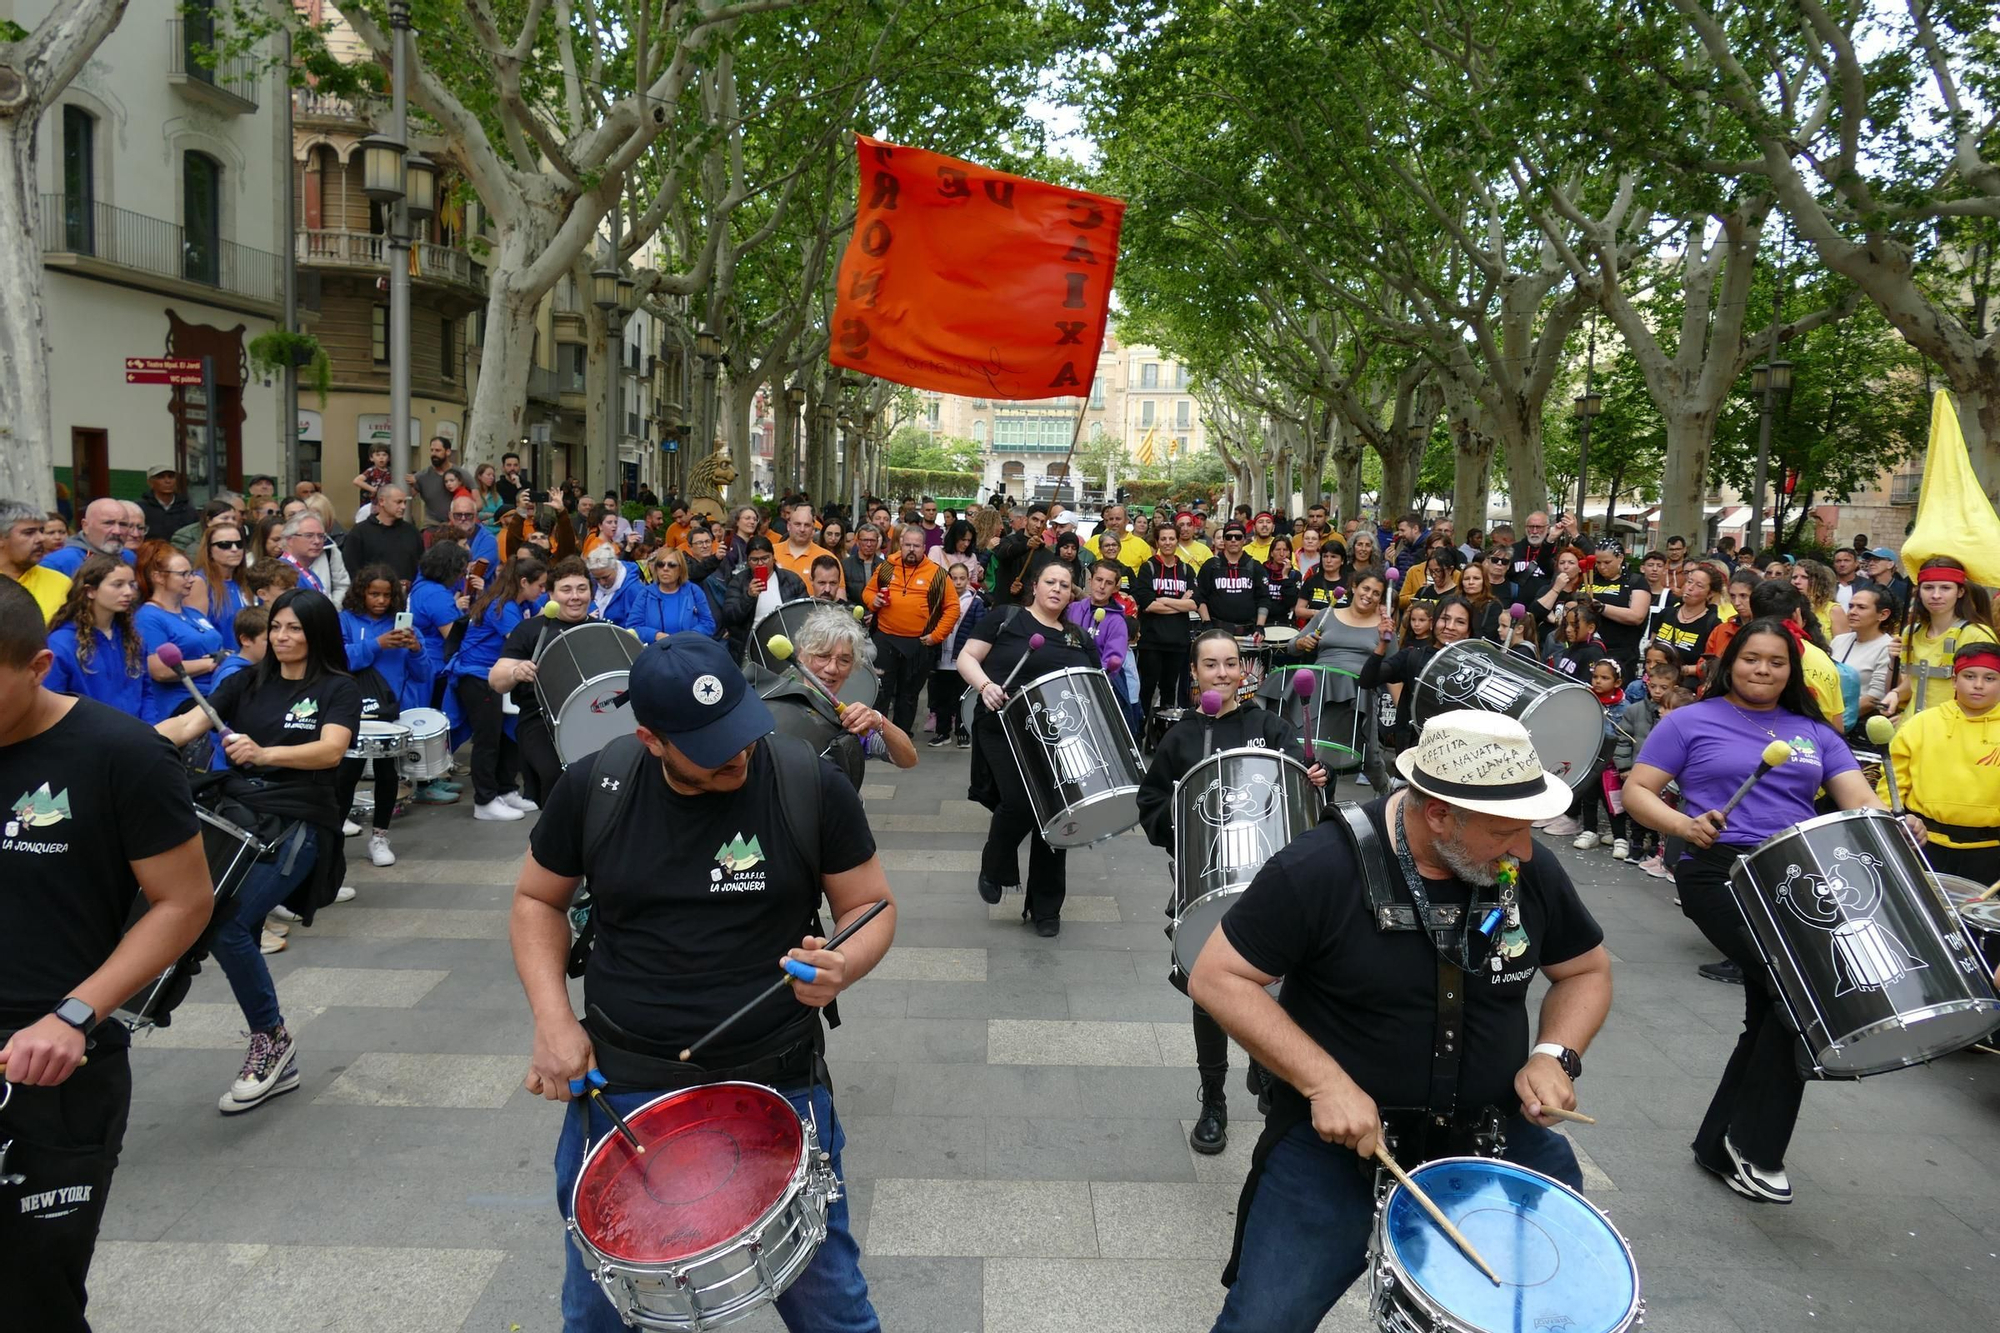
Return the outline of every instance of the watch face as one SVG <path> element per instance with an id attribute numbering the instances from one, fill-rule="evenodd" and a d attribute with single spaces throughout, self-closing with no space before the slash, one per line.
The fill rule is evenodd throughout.
<path id="1" fill-rule="evenodd" d="M 87 1031 L 95 1022 L 95 1013 L 88 1003 L 76 998 L 70 997 L 60 1004 L 54 1012 L 62 1020 L 81 1030 Z"/>

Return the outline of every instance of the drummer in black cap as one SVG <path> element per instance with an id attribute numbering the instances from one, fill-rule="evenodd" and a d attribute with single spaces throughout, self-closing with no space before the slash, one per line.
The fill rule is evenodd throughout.
<path id="1" fill-rule="evenodd" d="M 1202 567 L 1197 577 L 1196 602 L 1203 622 L 1241 635 L 1263 631 L 1271 603 L 1266 569 L 1245 550 L 1246 530 L 1241 522 L 1232 520 L 1223 527 L 1220 552 Z"/>
<path id="2" fill-rule="evenodd" d="M 832 768 L 796 742 L 771 735 L 772 715 L 718 642 L 683 632 L 649 646 L 632 665 L 630 703 L 638 730 L 564 772 L 545 806 L 517 884 L 510 929 L 515 959 L 536 1023 L 527 1090 L 570 1104 L 554 1158 L 563 1209 L 588 1147 L 612 1129 L 586 1099 L 572 1100 L 570 1081 L 601 1069 L 611 1103 L 625 1114 L 676 1088 L 736 1080 L 773 1086 L 816 1125 L 837 1177 L 844 1138 L 831 1100 L 820 1011 L 879 962 L 894 937 L 893 904 L 835 951 L 825 951 L 818 911 L 822 897 L 837 928 L 892 895 L 857 792 Z M 827 1207 L 828 1234 L 804 1272 L 775 1303 L 789 1330 L 876 1330 L 844 1199 Z M 575 1248 L 569 1246 L 561 1303 L 567 1333 L 616 1333 L 624 1327 Z M 810 965 L 817 974 L 753 1009 L 695 1063 L 681 1063 L 679 1052 L 769 985 L 787 957 Z M 589 878 L 594 939 L 583 976 L 584 1020 L 576 1019 L 565 983 L 571 900 Z"/>
<path id="3" fill-rule="evenodd" d="M 1610 964 L 1599 930 L 1557 860 L 1532 844 L 1530 821 L 1559 814 L 1571 801 L 1568 786 L 1544 772 L 1524 726 L 1502 714 L 1457 710 L 1430 719 L 1420 744 L 1396 762 L 1411 787 L 1362 807 L 1345 806 L 1269 860 L 1208 940 L 1192 971 L 1191 996 L 1279 1080 L 1238 1209 L 1237 1249 L 1222 1277 L 1231 1286 L 1216 1333 L 1310 1333 L 1362 1270 L 1375 1201 L 1373 1155 L 1383 1135 L 1405 1168 L 1446 1155 L 1497 1155 L 1581 1189 L 1575 1155 L 1543 1108 L 1574 1109 L 1581 1054 L 1604 1020 L 1611 998 Z M 1532 1038 L 1526 997 L 1538 970 L 1551 982 Z M 1278 999 L 1265 989 L 1283 978 Z"/>

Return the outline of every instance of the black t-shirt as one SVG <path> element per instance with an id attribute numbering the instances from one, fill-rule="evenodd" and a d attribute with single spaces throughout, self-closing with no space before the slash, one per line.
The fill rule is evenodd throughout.
<path id="1" fill-rule="evenodd" d="M 778 961 L 806 935 L 824 894 L 789 838 L 778 803 L 776 773 L 768 745 L 759 745 L 739 791 L 688 796 L 669 788 L 659 765 L 645 763 L 624 812 L 597 853 L 590 887 L 597 934 L 584 980 L 585 1000 L 627 1031 L 676 1050 L 698 1037 L 779 977 Z M 867 862 L 877 850 L 857 791 L 831 764 L 819 764 L 820 836 L 818 866 L 821 876 L 843 873 Z M 567 768 L 547 800 L 530 842 L 536 862 L 559 877 L 584 873 L 584 820 L 592 766 Z M 718 1067 L 801 1018 L 797 1001 L 774 999 L 752 1011 L 704 1061 Z"/>
<path id="2" fill-rule="evenodd" d="M 1204 565 L 1197 579 L 1197 603 L 1206 609 L 1212 624 L 1247 628 L 1256 625 L 1259 609 L 1270 606 L 1267 573 L 1263 565 L 1246 555 L 1233 564 L 1218 555 Z"/>
<path id="3" fill-rule="evenodd" d="M 1351 597 L 1344 574 L 1329 581 L 1322 573 L 1316 571 L 1299 585 L 1298 596 L 1307 602 L 1310 613 L 1315 615 L 1329 607 L 1338 608 L 1349 604 Z"/>
<path id="4" fill-rule="evenodd" d="M 1553 669 L 1588 685 L 1594 663 L 1609 654 L 1600 638 L 1594 635 L 1575 643 L 1561 643 L 1547 664 Z"/>
<path id="5" fill-rule="evenodd" d="M 181 759 L 171 744 L 135 717 L 80 697 L 63 717 L 42 734 L 0 749 L 0 798 L 9 802 L 0 831 L 0 1027 L 17 1028 L 40 1019 L 101 966 L 119 943 L 139 888 L 129 862 L 163 854 L 197 835 L 199 828 Z M 102 1030 L 115 1040 L 116 1024 Z"/>
<path id="6" fill-rule="evenodd" d="M 1192 619 L 1185 612 L 1149 613 L 1148 608 L 1152 602 L 1162 597 L 1178 599 L 1190 596 L 1193 591 L 1196 572 L 1187 561 L 1176 560 L 1170 570 L 1155 556 L 1147 560 L 1135 574 L 1132 584 L 1133 595 L 1139 609 L 1140 643 L 1143 647 L 1184 648 L 1192 638 Z"/>
<path id="7" fill-rule="evenodd" d="M 1652 639 L 1674 647 L 1681 653 L 1682 665 L 1692 665 L 1698 662 L 1702 655 L 1709 636 L 1720 622 L 1713 606 L 1705 608 L 1703 615 L 1691 622 L 1683 623 L 1679 618 L 1680 604 L 1678 599 L 1669 599 L 1669 606 L 1656 622 Z"/>
<path id="8" fill-rule="evenodd" d="M 1270 609 L 1265 623 L 1270 626 L 1291 626 L 1294 609 L 1299 599 L 1300 581 L 1296 573 L 1288 570 L 1280 576 L 1275 577 L 1266 566 L 1267 596 Z"/>
<path id="9" fill-rule="evenodd" d="M 1593 570 L 1584 572 L 1580 594 L 1610 607 L 1630 607 L 1636 594 L 1650 591 L 1642 575 L 1630 569 L 1622 569 L 1615 578 L 1599 575 Z M 1604 640 L 1607 651 L 1622 663 L 1630 664 L 1638 661 L 1640 644 L 1646 632 L 1645 624 L 1623 624 L 1600 612 L 1597 634 Z"/>
<path id="10" fill-rule="evenodd" d="M 1427 1103 L 1437 994 L 1437 953 L 1424 931 L 1378 931 L 1368 910 L 1364 881 L 1343 829 L 1330 820 L 1281 849 L 1263 868 L 1221 922 L 1225 936 L 1252 967 L 1283 979 L 1280 1005 L 1379 1105 L 1420 1108 Z M 1511 1112 L 1519 1103 L 1512 1084 L 1532 1045 L 1526 996 L 1536 970 L 1573 959 L 1601 944 L 1602 934 L 1555 857 L 1542 847 L 1522 866 L 1519 882 L 1520 933 L 1495 931 L 1495 948 L 1524 947 L 1494 971 L 1476 939 L 1467 976 L 1464 1044 L 1457 1099 L 1461 1111 L 1492 1104 Z M 1469 903 L 1470 891 L 1462 881 L 1425 879 L 1425 890 L 1433 905 Z M 1384 797 L 1366 806 L 1387 855 Z M 1387 871 L 1401 889 L 1400 874 L 1391 862 Z M 1490 903 L 1496 890 L 1480 891 Z"/>
<path id="11" fill-rule="evenodd" d="M 1052 630 L 1024 609 L 1010 615 L 1001 610 L 984 616 L 967 634 L 967 643 L 980 642 L 993 645 L 981 663 L 988 677 L 997 683 L 1006 681 L 1012 673 L 1014 689 L 1045 674 L 1074 667 L 1097 668 L 1100 664 L 1094 644 L 1080 628 L 1065 622 L 1061 630 Z M 983 706 L 975 710 L 975 720 L 992 719 L 997 726 L 997 715 Z M 1029 639 L 1037 633 L 1045 638 L 1042 647 L 1030 650 Z M 1016 675 L 1013 668 L 1026 657 L 1027 661 Z"/>
<path id="12" fill-rule="evenodd" d="M 532 661 L 542 645 L 548 640 L 589 621 L 567 622 L 540 615 L 531 615 L 509 632 L 503 642 L 499 657 Z M 519 711 L 519 724 L 540 717 L 543 711 L 533 683 L 524 683 L 512 689 L 510 696 Z"/>
<path id="13" fill-rule="evenodd" d="M 231 728 L 263 746 L 294 746 L 315 743 L 326 725 L 342 726 L 358 733 L 362 715 L 361 691 L 351 675 L 328 671 L 315 680 L 289 680 L 274 674 L 263 688 L 257 688 L 258 668 L 232 674 L 217 686 L 209 701 Z M 338 784 L 338 766 L 317 770 L 259 767 L 246 771 L 276 786 L 294 787 L 312 794 L 316 804 L 323 804 L 318 823 L 332 822 Z"/>

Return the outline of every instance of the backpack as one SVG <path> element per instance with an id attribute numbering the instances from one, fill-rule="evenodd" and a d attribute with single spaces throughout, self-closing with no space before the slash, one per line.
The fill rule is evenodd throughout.
<path id="1" fill-rule="evenodd" d="M 570 907 L 570 922 L 575 935 L 565 971 L 570 978 L 583 976 L 594 941 L 595 925 L 589 890 L 593 864 L 627 805 L 645 764 L 653 758 L 634 734 L 613 740 L 592 757 L 583 826 L 583 863 L 585 890 Z M 761 738 L 769 747 L 775 774 L 779 824 L 800 854 L 809 877 L 818 881 L 821 821 L 819 757 L 800 739 L 773 733 Z M 816 908 L 810 922 L 813 935 L 826 935 Z M 826 1006 L 828 1025 L 837 1027 L 840 1021 L 835 1005 Z"/>
<path id="2" fill-rule="evenodd" d="M 1839 677 L 1843 706 L 1843 717 L 1839 728 L 1845 734 L 1853 730 L 1859 722 L 1859 710 L 1862 693 L 1862 681 L 1857 669 L 1844 661 L 1835 661 L 1834 665 Z"/>

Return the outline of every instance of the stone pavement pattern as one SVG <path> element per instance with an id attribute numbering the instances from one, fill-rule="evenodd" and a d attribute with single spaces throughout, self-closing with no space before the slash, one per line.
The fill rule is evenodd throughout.
<path id="1" fill-rule="evenodd" d="M 223 1328 L 401 1333 L 555 1331 L 562 1246 L 549 1167 L 560 1111 L 520 1089 L 531 1030 L 505 942 L 509 894 L 529 824 L 473 823 L 468 805 L 415 811 L 393 830 L 397 866 L 349 865 L 358 900 L 327 912 L 272 964 L 305 1071 L 300 1091 L 231 1120 L 213 1108 L 242 1056 L 241 1019 L 218 972 L 206 970 L 173 1026 L 137 1042 L 133 1116 L 91 1283 L 98 1333 L 204 1333 Z M 828 1054 L 849 1139 L 845 1163 L 866 1272 L 886 1329 L 933 1333 L 1197 1333 L 1213 1321 L 1241 1182 L 1258 1124 L 1237 1078 L 1229 1151 L 1201 1159 L 1186 1147 L 1198 1090 L 1186 1001 L 1166 982 L 1165 857 L 1133 835 L 1069 856 L 1071 894 L 1060 938 L 1040 941 L 1018 921 L 1018 897 L 989 910 L 972 887 L 986 816 L 963 799 L 966 755 L 925 749 L 916 771 L 873 766 L 865 802 L 901 908 L 897 945 L 873 975 L 846 996 Z M 1652 1328 L 1687 1333 L 1815 1329 L 1926 1330 L 1993 1328 L 2000 1314 L 2000 1058 L 1967 1055 L 1862 1083 L 1813 1086 L 1789 1163 L 1799 1201 L 1788 1209 L 1743 1202 L 1694 1166 L 1686 1147 L 1740 1022 L 1741 992 L 1694 976 L 1708 952 L 1671 903 L 1671 884 L 1562 848 L 1617 958 L 1614 1013 L 1589 1055 L 1580 1099 L 1602 1123 L 1574 1129 L 1592 1195 L 1635 1248 Z M 1352 1293 L 1323 1327 L 1353 1333 L 1368 1327 Z M 736 1326 L 757 1333 L 781 1327 L 768 1310 Z"/>

